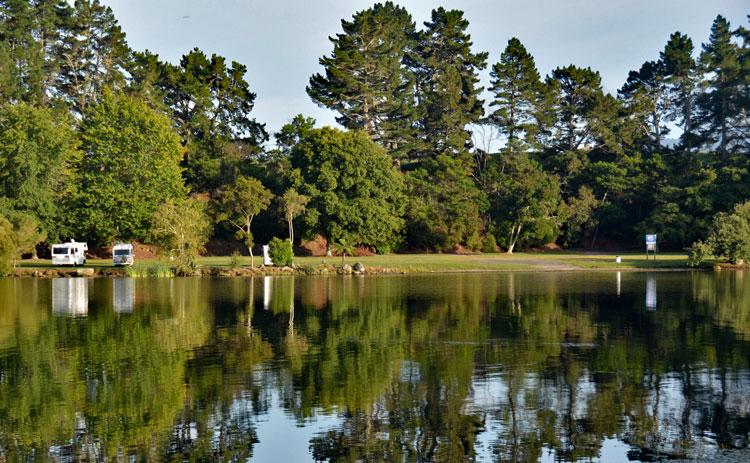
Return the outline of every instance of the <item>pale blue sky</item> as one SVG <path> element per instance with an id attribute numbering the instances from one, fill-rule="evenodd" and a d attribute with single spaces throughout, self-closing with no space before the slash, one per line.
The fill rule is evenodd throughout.
<path id="1" fill-rule="evenodd" d="M 332 50 L 328 37 L 341 31 L 340 20 L 372 5 L 372 1 L 347 0 L 102 0 L 112 7 L 134 49 L 149 49 L 168 61 L 177 62 L 182 54 L 196 46 L 208 53 L 217 53 L 247 65 L 249 86 L 258 94 L 254 116 L 272 132 L 298 113 L 315 117 L 320 124 L 335 124 L 333 113 L 314 104 L 304 91 L 309 77 L 320 70 L 318 59 Z M 395 2 L 407 8 L 419 26 L 429 18 L 430 11 L 437 6 L 465 10 L 476 51 L 489 51 L 489 64 L 497 61 L 509 38 L 517 36 L 535 57 L 540 73 L 545 74 L 555 67 L 572 63 L 581 66 L 590 66 L 601 73 L 606 90 L 614 93 L 624 81 L 629 70 L 636 69 L 646 60 L 656 58 L 672 32 L 678 30 L 691 36 L 697 48 L 708 36 L 711 22 L 718 13 L 726 16 L 734 26 L 747 23 L 750 6 L 746 0 L 458 0 L 451 1 L 410 0 Z M 489 71 L 484 71 L 482 80 L 487 81 Z"/>

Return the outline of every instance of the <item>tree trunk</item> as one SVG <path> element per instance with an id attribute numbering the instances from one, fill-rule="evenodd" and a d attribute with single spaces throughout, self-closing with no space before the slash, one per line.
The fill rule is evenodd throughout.
<path id="1" fill-rule="evenodd" d="M 511 232 L 507 254 L 513 254 L 513 251 L 518 239 L 522 227 L 520 223 L 517 227 L 514 225 L 511 231 Z"/>
<path id="2" fill-rule="evenodd" d="M 251 258 L 251 268 L 254 268 L 254 257 L 253 253 L 252 246 L 248 246 L 249 253 Z"/>
<path id="3" fill-rule="evenodd" d="M 293 221 L 292 219 L 288 219 L 288 224 L 289 236 L 290 244 L 294 245 L 293 244 L 294 242 L 293 225 Z"/>

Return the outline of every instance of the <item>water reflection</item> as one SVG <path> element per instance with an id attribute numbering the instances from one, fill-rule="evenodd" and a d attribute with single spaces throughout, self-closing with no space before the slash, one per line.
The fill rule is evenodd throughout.
<path id="1" fill-rule="evenodd" d="M 655 276 L 651 275 L 647 275 L 646 283 L 645 306 L 647 310 L 651 311 L 656 310 L 657 304 L 657 282 Z"/>
<path id="2" fill-rule="evenodd" d="M 135 286 L 133 278 L 112 278 L 113 295 L 112 302 L 113 308 L 116 313 L 129 313 L 133 312 L 135 297 Z"/>
<path id="3" fill-rule="evenodd" d="M 561 461 L 618 461 L 701 456 L 707 460 L 729 448 L 748 452 L 750 432 L 750 278 L 741 273 L 598 273 L 582 274 L 509 274 L 332 278 L 76 280 L 87 284 L 81 289 L 69 280 L 0 279 L 0 461 L 105 459 L 184 460 L 309 459 L 339 461 L 538 461 L 545 458 Z M 84 299 L 86 318 L 54 317 L 49 313 L 77 314 Z"/>
<path id="4" fill-rule="evenodd" d="M 72 316 L 84 316 L 88 315 L 89 297 L 88 292 L 89 280 L 84 278 L 57 278 L 51 280 L 52 290 L 52 312 L 58 314 Z"/>
<path id="5" fill-rule="evenodd" d="M 622 291 L 622 272 L 618 271 L 617 273 L 616 271 L 616 292 L 617 296 L 620 296 Z"/>

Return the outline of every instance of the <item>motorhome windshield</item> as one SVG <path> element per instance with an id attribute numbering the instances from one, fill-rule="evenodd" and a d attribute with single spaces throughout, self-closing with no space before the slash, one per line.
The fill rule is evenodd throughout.
<path id="1" fill-rule="evenodd" d="M 117 256 L 129 256 L 131 253 L 132 252 L 128 249 L 118 249 L 114 251 L 114 255 Z"/>
<path id="2" fill-rule="evenodd" d="M 69 251 L 68 247 L 53 247 L 52 252 L 52 254 L 61 255 L 66 255 L 70 252 Z"/>

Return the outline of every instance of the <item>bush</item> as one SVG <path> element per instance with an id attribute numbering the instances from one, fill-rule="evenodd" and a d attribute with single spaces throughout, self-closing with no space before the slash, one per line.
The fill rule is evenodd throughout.
<path id="1" fill-rule="evenodd" d="M 269 255 L 275 266 L 290 266 L 293 261 L 293 256 L 292 245 L 290 241 L 285 239 L 281 239 L 274 237 L 269 244 Z"/>
<path id="2" fill-rule="evenodd" d="M 725 259 L 734 264 L 750 261 L 750 200 L 736 206 L 731 214 L 718 213 L 711 227 L 708 240 L 714 255 Z"/>
<path id="3" fill-rule="evenodd" d="M 709 258 L 713 255 L 712 247 L 708 244 L 702 241 L 696 241 L 688 250 L 688 265 L 691 267 L 698 267 Z"/>
<path id="4" fill-rule="evenodd" d="M 497 252 L 497 243 L 494 234 L 488 233 L 485 237 L 482 244 L 482 253 L 493 253 Z"/>
<path id="5" fill-rule="evenodd" d="M 163 262 L 155 262 L 150 264 L 140 263 L 136 263 L 135 265 L 124 268 L 126 276 L 135 278 L 148 277 L 173 277 L 174 275 L 172 268 L 167 264 Z"/>
<path id="6" fill-rule="evenodd" d="M 728 261 L 733 264 L 740 264 L 750 261 L 750 201 L 736 205 L 731 214 L 720 213 L 715 216 L 705 243 L 697 242 L 691 248 L 691 256 L 695 253 L 695 258 L 691 257 L 691 262 L 698 261 L 700 257 L 711 255 Z"/>
<path id="7" fill-rule="evenodd" d="M 241 265 L 241 254 L 237 251 L 233 251 L 230 256 L 229 263 L 229 267 L 232 269 L 236 269 L 240 267 Z"/>

